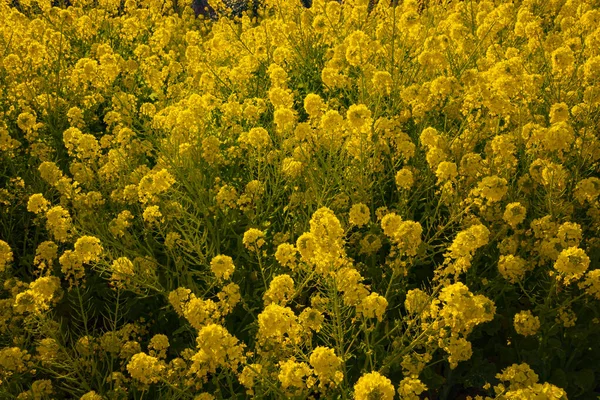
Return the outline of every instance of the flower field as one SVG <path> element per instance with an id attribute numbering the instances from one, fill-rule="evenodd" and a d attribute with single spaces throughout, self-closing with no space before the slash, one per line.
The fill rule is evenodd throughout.
<path id="1" fill-rule="evenodd" d="M 461 399 L 600 399 L 600 0 L 467 0 L 425 1 L 313 0 L 309 8 L 299 0 L 253 0 L 247 7 L 211 0 L 207 9 L 173 0 L 0 0 L 0 399 L 168 400 L 256 399 Z"/>

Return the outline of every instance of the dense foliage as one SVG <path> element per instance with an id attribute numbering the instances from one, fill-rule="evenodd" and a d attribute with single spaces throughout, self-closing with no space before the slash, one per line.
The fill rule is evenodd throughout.
<path id="1" fill-rule="evenodd" d="M 364 399 L 595 399 L 600 393 L 600 4 L 599 0 L 496 0 L 439 2 L 344 0 L 314 0 L 308 9 L 298 0 L 266 0 L 240 13 L 215 0 L 205 16 L 170 0 L 73 0 L 63 5 L 44 0 L 0 1 L 0 357 L 0 399 L 221 399 L 225 398 Z"/>

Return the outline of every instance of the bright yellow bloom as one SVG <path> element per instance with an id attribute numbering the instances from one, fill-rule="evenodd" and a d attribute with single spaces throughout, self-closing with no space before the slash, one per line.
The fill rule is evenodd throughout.
<path id="1" fill-rule="evenodd" d="M 533 315 L 530 310 L 526 310 L 520 312 L 515 315 L 514 320 L 514 326 L 517 333 L 524 336 L 529 336 L 533 335 L 537 333 L 540 327 L 540 321 L 539 317 Z"/>
<path id="2" fill-rule="evenodd" d="M 280 362 L 280 371 L 278 375 L 278 378 L 281 383 L 282 388 L 287 391 L 294 394 L 298 394 L 302 393 L 303 389 L 312 387 L 315 379 L 310 379 L 312 371 L 309 365 L 304 362 L 297 362 L 293 359 L 290 359 L 284 362 Z M 290 389 L 296 389 L 291 391 Z"/>
<path id="3" fill-rule="evenodd" d="M 266 305 L 274 303 L 284 306 L 292 298 L 295 293 L 294 282 L 292 278 L 286 274 L 282 274 L 274 277 L 270 284 L 268 289 L 263 296 L 263 299 Z"/>
<path id="4" fill-rule="evenodd" d="M 354 396 L 355 400 L 368 400 L 372 399 L 391 400 L 394 398 L 395 390 L 390 380 L 377 372 L 372 372 L 362 375 L 354 386 Z"/>
<path id="5" fill-rule="evenodd" d="M 350 211 L 349 216 L 349 221 L 350 223 L 359 227 L 366 225 L 370 220 L 370 211 L 367 205 L 362 203 L 358 203 L 353 205 Z"/>
<path id="6" fill-rule="evenodd" d="M 520 281 L 524 278 L 525 273 L 530 269 L 527 264 L 526 260 L 525 260 L 518 256 L 510 255 L 501 255 L 498 264 L 498 269 L 502 276 L 506 279 L 512 283 L 516 283 Z"/>
<path id="7" fill-rule="evenodd" d="M 271 303 L 265 307 L 264 311 L 258 315 L 259 330 L 258 333 L 259 340 L 268 343 L 271 339 L 276 343 L 281 343 L 288 339 L 295 341 L 298 339 L 299 327 L 295 314 L 289 307 L 283 307 L 274 303 Z"/>
<path id="8" fill-rule="evenodd" d="M 343 374 L 341 371 L 342 359 L 336 355 L 334 349 L 321 346 L 317 346 L 310 355 L 310 365 L 313 367 L 315 375 L 319 378 L 321 385 L 328 384 L 328 383 L 339 384 L 343 379 Z"/>
<path id="9" fill-rule="evenodd" d="M 144 384 L 148 384 L 155 383 L 159 381 L 166 367 L 158 358 L 142 353 L 138 353 L 133 356 L 127 365 L 127 370 L 132 378 Z"/>
<path id="10" fill-rule="evenodd" d="M 531 369 L 529 365 L 525 363 L 514 364 L 502 370 L 502 373 L 496 374 L 496 378 L 505 382 L 509 382 L 510 388 L 512 390 L 521 389 L 526 388 L 535 384 L 538 382 L 538 375 Z"/>
<path id="11" fill-rule="evenodd" d="M 41 193 L 37 193 L 39 194 L 34 194 L 30 196 L 27 206 L 27 210 L 36 214 L 42 213 L 46 212 L 50 203 L 45 199 Z"/>
<path id="12" fill-rule="evenodd" d="M 13 254 L 9 245 L 5 241 L 1 240 L 0 241 L 0 272 L 4 272 L 7 266 L 12 262 L 13 258 Z"/>
<path id="13" fill-rule="evenodd" d="M 281 243 L 277 248 L 275 255 L 276 260 L 278 261 L 280 265 L 284 267 L 288 267 L 293 270 L 296 268 L 297 261 L 296 256 L 298 252 L 297 248 L 293 245 L 288 243 Z"/>
<path id="14" fill-rule="evenodd" d="M 579 279 L 588 268 L 590 264 L 590 260 L 584 250 L 576 247 L 569 247 L 561 252 L 558 257 L 558 258 L 554 264 L 554 268 L 561 274 L 564 276 L 566 281 L 569 282 L 573 280 Z"/>
<path id="15" fill-rule="evenodd" d="M 398 392 L 401 399 L 406 400 L 419 400 L 421 393 L 427 390 L 427 386 L 417 378 L 407 377 L 400 381 Z"/>
<path id="16" fill-rule="evenodd" d="M 395 178 L 395 182 L 398 189 L 402 189 L 407 190 L 411 188 L 414 183 L 414 179 L 413 174 L 409 169 L 403 168 L 396 173 Z"/>
<path id="17" fill-rule="evenodd" d="M 99 261 L 101 256 L 103 252 L 103 248 L 98 238 L 91 236 L 81 236 L 76 242 L 74 247 L 75 253 L 80 260 L 84 263 L 88 263 L 95 262 Z"/>
<path id="18" fill-rule="evenodd" d="M 388 305 L 387 300 L 382 296 L 376 293 L 372 293 L 364 298 L 362 300 L 359 306 L 357 306 L 357 311 L 362 313 L 366 318 L 376 318 L 380 323 L 383 319 L 383 315 L 385 312 Z"/>
<path id="19" fill-rule="evenodd" d="M 244 234 L 243 239 L 243 243 L 246 248 L 250 250 L 257 250 L 261 247 L 266 243 L 264 239 L 265 235 L 263 231 L 255 228 L 249 228 Z"/>
<path id="20" fill-rule="evenodd" d="M 70 236 L 72 232 L 72 221 L 68 211 L 61 206 L 56 206 L 46 211 L 46 217 L 47 221 L 46 224 L 47 228 L 51 233 L 55 240 L 59 242 L 66 242 Z"/>
<path id="21" fill-rule="evenodd" d="M 214 257 L 211 261 L 210 266 L 211 270 L 215 276 L 219 279 L 228 280 L 235 270 L 235 266 L 231 257 L 224 255 L 219 255 Z"/>

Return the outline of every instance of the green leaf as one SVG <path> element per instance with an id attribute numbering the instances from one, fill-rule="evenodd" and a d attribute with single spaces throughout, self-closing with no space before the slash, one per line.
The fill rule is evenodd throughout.
<path id="1" fill-rule="evenodd" d="M 574 373 L 574 384 L 581 388 L 584 393 L 594 390 L 595 380 L 595 375 L 593 369 L 584 369 Z"/>
<path id="2" fill-rule="evenodd" d="M 559 368 L 553 371 L 551 377 L 549 381 L 555 385 L 561 388 L 566 388 L 569 384 L 567 375 L 564 370 L 563 370 Z"/>

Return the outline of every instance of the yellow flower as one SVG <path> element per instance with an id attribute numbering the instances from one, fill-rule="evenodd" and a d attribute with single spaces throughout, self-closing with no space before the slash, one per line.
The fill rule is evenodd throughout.
<path id="1" fill-rule="evenodd" d="M 557 236 L 561 244 L 565 248 L 574 247 L 578 247 L 583 237 L 582 230 L 581 226 L 579 224 L 570 222 L 564 222 L 558 229 Z"/>
<path id="2" fill-rule="evenodd" d="M 259 340 L 267 343 L 272 340 L 276 343 L 282 343 L 287 339 L 294 341 L 298 340 L 299 326 L 295 314 L 289 307 L 283 307 L 274 303 L 271 303 L 265 307 L 264 311 L 258 315 L 259 330 L 258 333 Z"/>
<path id="3" fill-rule="evenodd" d="M 155 383 L 159 381 L 166 367 L 158 358 L 142 353 L 137 353 L 131 358 L 127 365 L 127 370 L 132 378 L 144 384 L 148 384 Z"/>
<path id="4" fill-rule="evenodd" d="M 282 108 L 291 109 L 294 103 L 293 96 L 290 90 L 278 87 L 274 87 L 269 90 L 268 95 L 269 99 L 275 108 L 278 109 Z"/>
<path id="5" fill-rule="evenodd" d="M 51 396 L 53 392 L 52 384 L 51 380 L 47 379 L 41 380 L 35 380 L 32 384 L 31 388 L 31 392 L 33 395 L 34 400 L 40 399 Z"/>
<path id="6" fill-rule="evenodd" d="M 183 316 L 187 304 L 190 300 L 192 295 L 191 290 L 186 288 L 181 287 L 174 290 L 169 293 L 168 298 L 169 302 L 179 316 Z"/>
<path id="7" fill-rule="evenodd" d="M 517 364 L 516 363 L 503 369 L 501 373 L 496 374 L 496 378 L 502 381 L 509 382 L 510 388 L 512 390 L 526 388 L 535 384 L 538 382 L 538 375 L 531 369 L 529 365 L 525 363 Z"/>
<path id="8" fill-rule="evenodd" d="M 279 134 L 292 131 L 296 122 L 297 118 L 296 114 L 294 110 L 290 108 L 279 108 L 274 111 L 274 122 L 276 126 L 276 132 Z"/>
<path id="9" fill-rule="evenodd" d="M 509 203 L 506 207 L 503 217 L 504 221 L 508 224 L 514 229 L 525 219 L 526 215 L 526 209 L 521 203 L 517 202 L 512 202 L 514 203 Z"/>
<path id="10" fill-rule="evenodd" d="M 263 299 L 266 305 L 274 303 L 284 306 L 292 297 L 295 294 L 294 281 L 288 274 L 278 275 L 279 276 L 274 277 L 270 284 L 268 289 L 263 296 Z"/>
<path id="11" fill-rule="evenodd" d="M 266 148 L 270 144 L 271 140 L 270 136 L 267 130 L 261 127 L 252 128 L 249 132 L 240 134 L 239 141 L 243 143 L 251 146 L 256 149 L 260 150 Z"/>
<path id="12" fill-rule="evenodd" d="M 452 370 L 458 366 L 458 362 L 465 361 L 470 359 L 472 355 L 472 347 L 471 343 L 462 337 L 457 337 L 453 336 L 441 347 L 449 354 L 448 361 Z"/>
<path id="13" fill-rule="evenodd" d="M 220 255 L 213 257 L 210 264 L 211 270 L 215 276 L 219 279 L 228 280 L 235 270 L 235 266 L 231 257 L 224 255 Z"/>
<path id="14" fill-rule="evenodd" d="M 34 194 L 30 196 L 27 206 L 27 210 L 36 214 L 42 213 L 46 212 L 50 203 L 45 199 L 41 193 L 37 193 L 39 194 Z"/>
<path id="15" fill-rule="evenodd" d="M 304 100 L 304 108 L 310 117 L 318 117 L 326 110 L 326 106 L 322 98 L 318 95 L 313 93 L 309 93 Z"/>
<path id="16" fill-rule="evenodd" d="M 395 232 L 390 237 L 393 243 L 395 244 L 400 255 L 411 256 L 409 257 L 415 256 L 422 241 L 421 237 L 423 231 L 420 223 L 413 221 L 402 221 L 398 226 Z M 382 224 L 383 226 L 383 219 Z"/>
<path id="17" fill-rule="evenodd" d="M 389 95 L 391 92 L 393 81 L 390 73 L 386 71 L 377 71 L 373 76 L 372 80 L 373 88 L 379 93 L 385 95 Z"/>
<path id="18" fill-rule="evenodd" d="M 367 132 L 371 127 L 372 123 L 371 112 L 366 105 L 362 104 L 354 104 L 349 107 L 347 114 L 347 118 L 351 126 L 356 129 L 362 132 Z"/>
<path id="19" fill-rule="evenodd" d="M 395 178 L 395 182 L 398 189 L 402 189 L 407 190 L 411 188 L 414 183 L 414 179 L 413 174 L 409 169 L 403 168 L 396 173 Z"/>
<path id="20" fill-rule="evenodd" d="M 63 141 L 68 151 L 69 155 L 74 156 L 82 160 L 86 160 L 99 157 L 100 145 L 95 137 L 90 134 L 83 134 L 78 128 L 72 127 L 66 130 L 63 134 Z"/>
<path id="21" fill-rule="evenodd" d="M 134 266 L 130 259 L 126 257 L 121 257 L 113 261 L 111 268 L 112 274 L 110 280 L 117 285 L 122 285 L 123 282 L 127 282 L 133 277 L 134 273 Z"/>
<path id="22" fill-rule="evenodd" d="M 57 244 L 51 241 L 47 241 L 40 243 L 36 250 L 36 254 L 34 259 L 34 263 L 39 269 L 43 271 L 47 268 L 51 268 L 55 259 L 57 259 L 58 255 L 58 248 Z"/>
<path id="23" fill-rule="evenodd" d="M 508 400 L 535 399 L 540 398 L 558 400 L 567 398 L 567 393 L 563 389 L 546 382 L 542 384 L 537 383 L 531 386 L 521 389 L 507 391 L 502 396 Z"/>
<path id="24" fill-rule="evenodd" d="M 552 67 L 552 71 L 560 76 L 570 75 L 574 69 L 575 58 L 573 52 L 569 47 L 563 46 L 554 51 L 551 55 Z"/>
<path id="25" fill-rule="evenodd" d="M 143 204 L 156 201 L 156 196 L 167 191 L 175 182 L 174 177 L 165 169 L 161 169 L 161 170 L 150 172 L 141 179 L 138 188 L 138 194 L 140 202 Z"/>
<path id="26" fill-rule="evenodd" d="M 435 173 L 438 179 L 438 184 L 445 181 L 454 180 L 458 175 L 458 168 L 456 164 L 452 162 L 443 161 L 438 165 Z"/>
<path id="27" fill-rule="evenodd" d="M 417 378 L 407 377 L 400 381 L 398 392 L 402 400 L 417 400 L 421 399 L 420 394 L 427 390 L 427 386 Z"/>
<path id="28" fill-rule="evenodd" d="M 584 289 L 587 294 L 600 300 L 600 269 L 595 269 L 587 272 L 585 276 L 585 280 L 579 284 L 580 288 Z"/>
<path id="29" fill-rule="evenodd" d="M 507 180 L 503 178 L 496 176 L 489 176 L 484 178 L 479 182 L 477 187 L 474 191 L 474 194 L 478 195 L 486 199 L 489 203 L 498 202 L 504 197 L 508 191 Z"/>
<path id="30" fill-rule="evenodd" d="M 60 256 L 59 261 L 61 267 L 61 271 L 65 274 L 66 278 L 70 280 L 71 284 L 76 284 L 81 279 L 85 276 L 85 271 L 81 260 L 79 256 L 73 251 L 67 250 Z"/>
<path id="31" fill-rule="evenodd" d="M 382 247 L 382 243 L 380 237 L 374 234 L 369 233 L 359 241 L 360 247 L 360 253 L 369 255 L 374 254 Z"/>
<path id="32" fill-rule="evenodd" d="M 524 336 L 530 336 L 536 334 L 540 327 L 540 321 L 539 317 L 533 315 L 530 310 L 526 310 L 520 312 L 515 315 L 514 320 L 514 327 L 517 333 Z"/>
<path id="33" fill-rule="evenodd" d="M 368 224 L 370 220 L 370 211 L 367 205 L 361 203 L 357 203 L 359 204 L 354 204 L 351 208 L 349 215 L 349 219 L 350 223 L 359 227 Z"/>
<path id="34" fill-rule="evenodd" d="M 299 236 L 296 242 L 296 246 L 300 254 L 303 261 L 307 262 L 312 262 L 315 256 L 318 249 L 317 239 L 316 239 L 315 235 L 310 232 L 306 232 Z"/>
<path id="35" fill-rule="evenodd" d="M 584 204 L 587 200 L 587 202 L 592 203 L 600 196 L 600 179 L 595 177 L 591 177 L 579 181 L 573 193 L 574 197 L 576 198 L 579 203 Z"/>
<path id="36" fill-rule="evenodd" d="M 591 83 L 600 80 L 600 55 L 589 58 L 585 63 L 583 68 L 584 74 L 584 78 L 587 82 Z"/>
<path id="37" fill-rule="evenodd" d="M 26 132 L 28 132 L 35 128 L 36 120 L 36 116 L 28 112 L 25 112 L 18 115 L 17 120 L 17 126 L 22 130 Z"/>
<path id="38" fill-rule="evenodd" d="M 349 305 L 356 305 L 369 295 L 369 293 L 365 286 L 361 283 L 364 279 L 356 269 L 349 267 L 344 267 L 337 271 L 336 277 L 337 288 L 343 295 L 344 304 Z"/>
<path id="39" fill-rule="evenodd" d="M 148 345 L 150 351 L 150 355 L 156 356 L 163 359 L 166 357 L 166 351 L 169 346 L 169 341 L 167 336 L 163 334 L 155 334 L 151 339 Z"/>
<path id="40" fill-rule="evenodd" d="M 163 215 L 160 210 L 159 206 L 155 205 L 151 206 L 149 206 L 144 209 L 143 213 L 143 217 L 144 221 L 151 225 L 157 224 L 164 221 Z"/>
<path id="41" fill-rule="evenodd" d="M 222 291 L 217 294 L 217 296 L 219 299 L 219 306 L 222 314 L 225 315 L 231 312 L 236 305 L 240 302 L 241 298 L 240 290 L 239 285 L 233 283 L 229 283 L 223 287 Z"/>
<path id="42" fill-rule="evenodd" d="M 299 177 L 301 173 L 303 168 L 303 162 L 298 161 L 291 157 L 287 157 L 283 160 L 281 168 L 283 175 L 290 178 L 294 178 Z"/>
<path id="43" fill-rule="evenodd" d="M 309 329 L 318 332 L 320 331 L 324 318 L 323 314 L 319 311 L 310 307 L 305 308 L 300 314 L 298 318 L 300 323 L 304 329 L 309 330 Z"/>
<path id="44" fill-rule="evenodd" d="M 371 38 L 364 32 L 360 30 L 356 30 L 346 37 L 345 42 L 348 44 L 346 50 L 345 56 L 349 64 L 353 66 L 360 66 L 367 63 L 373 49 L 373 44 Z"/>
<path id="45" fill-rule="evenodd" d="M 224 367 L 233 369 L 237 369 L 238 364 L 245 361 L 245 357 L 243 353 L 244 345 L 239 343 L 238 339 L 231 335 L 223 326 L 215 324 L 209 324 L 200 329 L 196 340 L 198 351 L 191 359 L 193 362 L 189 372 L 203 378 L 208 373 L 214 373 L 218 367 Z"/>
<path id="46" fill-rule="evenodd" d="M 577 322 L 577 317 L 576 313 L 572 310 L 568 308 L 560 307 L 558 310 L 557 318 L 556 316 L 555 320 L 556 322 L 563 325 L 565 327 L 570 327 L 575 326 L 576 320 Z"/>
<path id="47" fill-rule="evenodd" d="M 429 148 L 433 148 L 440 147 L 442 143 L 442 139 L 439 133 L 436 129 L 432 127 L 428 127 L 422 131 L 419 139 L 421 143 L 425 146 Z"/>
<path id="48" fill-rule="evenodd" d="M 482 295 L 474 295 L 470 292 L 468 287 L 460 282 L 444 287 L 438 297 L 442 303 L 442 307 L 438 310 L 439 305 L 432 305 L 431 310 L 432 314 L 441 316 L 444 321 L 444 325 L 450 329 L 453 333 L 467 335 L 472 331 L 475 326 L 493 320 L 496 310 L 493 301 Z"/>
<path id="49" fill-rule="evenodd" d="M 357 306 L 357 311 L 363 314 L 367 318 L 377 318 L 378 322 L 382 322 L 384 314 L 388 305 L 387 300 L 382 296 L 376 293 L 372 293 L 363 299 L 359 306 Z"/>
<path id="50" fill-rule="evenodd" d="M 59 242 L 66 242 L 71 235 L 72 227 L 72 223 L 71 218 L 67 210 L 66 210 L 61 206 L 56 206 L 46 211 L 46 217 L 47 221 L 46 224 L 47 228 L 51 233 L 55 240 Z"/>
<path id="51" fill-rule="evenodd" d="M 561 123 L 562 122 L 566 122 L 569 118 L 569 109 L 567 103 L 561 102 L 563 103 L 556 103 L 552 105 L 549 115 L 551 124 Z"/>
<path id="52" fill-rule="evenodd" d="M 13 261 L 13 254 L 9 245 L 5 241 L 1 240 L 0 240 L 0 272 L 4 272 L 5 271 L 7 266 Z"/>
<path id="53" fill-rule="evenodd" d="M 198 298 L 194 295 L 190 295 L 190 300 L 184 305 L 183 315 L 194 328 L 198 330 L 209 324 L 216 322 L 220 317 L 220 313 L 217 305 L 213 300 L 209 299 L 206 300 Z"/>
<path id="54" fill-rule="evenodd" d="M 314 18 L 312 26 L 316 33 L 320 34 L 325 33 L 325 31 L 327 27 L 327 18 L 323 15 L 318 15 Z M 330 2 L 326 4 L 329 6 Z M 327 7 L 328 10 L 331 7 Z"/>
<path id="55" fill-rule="evenodd" d="M 241 384 L 247 389 L 246 394 L 250 395 L 254 395 L 253 389 L 255 385 L 255 380 L 261 380 L 262 364 L 251 364 L 244 367 L 238 379 Z"/>
<path id="56" fill-rule="evenodd" d="M 590 264 L 590 260 L 583 249 L 575 247 L 569 247 L 561 252 L 554 264 L 554 268 L 561 274 L 564 276 L 567 283 L 573 280 L 579 279 L 588 268 Z"/>
<path id="57" fill-rule="evenodd" d="M 448 257 L 455 259 L 472 255 L 475 250 L 487 244 L 489 240 L 490 232 L 488 228 L 481 224 L 477 224 L 472 226 L 469 228 L 458 233 L 456 237 L 450 246 L 449 249 Z"/>
<path id="58" fill-rule="evenodd" d="M 117 218 L 113 219 L 109 224 L 109 230 L 115 237 L 119 238 L 125 235 L 127 227 L 131 226 L 131 221 L 134 217 L 130 211 L 125 210 L 118 214 Z"/>
<path id="59" fill-rule="evenodd" d="M 36 347 L 36 358 L 44 364 L 47 365 L 53 361 L 55 361 L 59 355 L 60 347 L 57 341 L 51 338 L 42 339 Z"/>
<path id="60" fill-rule="evenodd" d="M 244 234 L 243 239 L 243 243 L 245 247 L 249 250 L 257 250 L 261 247 L 266 243 L 264 239 L 265 235 L 263 231 L 255 228 L 249 228 Z"/>
<path id="61" fill-rule="evenodd" d="M 279 264 L 284 267 L 288 267 L 293 270 L 296 268 L 297 262 L 296 257 L 298 252 L 297 248 L 293 245 L 288 243 L 283 243 L 279 245 L 275 254 L 275 257 Z"/>
<path id="62" fill-rule="evenodd" d="M 342 363 L 342 359 L 336 355 L 334 349 L 328 348 L 329 347 L 317 346 L 311 354 L 309 361 L 314 370 L 314 372 L 320 381 L 322 385 L 330 383 L 339 384 L 343 379 L 343 373 L 340 371 Z"/>
<path id="63" fill-rule="evenodd" d="M 391 238 L 395 237 L 396 233 L 399 229 L 402 222 L 402 218 L 398 215 L 394 213 L 389 213 L 384 216 L 381 220 L 381 226 L 385 235 Z"/>
<path id="64" fill-rule="evenodd" d="M 406 297 L 404 304 L 407 311 L 412 314 L 422 313 L 430 303 L 430 296 L 426 293 L 420 289 L 412 289 L 407 292 Z"/>
<path id="65" fill-rule="evenodd" d="M 339 221 L 332 210 L 326 207 L 322 207 L 315 211 L 309 221 L 310 225 L 310 232 L 322 243 L 332 244 L 333 242 L 340 243 L 344 235 L 344 231 Z"/>
<path id="66" fill-rule="evenodd" d="M 91 236 L 81 236 L 76 242 L 74 247 L 75 253 L 81 262 L 86 263 L 96 262 L 100 260 L 100 256 L 103 251 L 103 249 L 98 238 Z"/>
<path id="67" fill-rule="evenodd" d="M 31 356 L 26 350 L 22 350 L 18 347 L 6 347 L 0 350 L 0 370 L 1 376 L 9 376 L 15 373 L 23 373 L 27 371 Z"/>
<path id="68" fill-rule="evenodd" d="M 294 359 L 290 359 L 284 362 L 280 362 L 280 371 L 278 375 L 278 378 L 281 383 L 283 389 L 293 388 L 296 389 L 290 393 L 299 394 L 306 388 L 310 388 L 312 385 L 310 384 L 311 380 L 309 379 L 312 374 L 312 371 L 308 364 L 304 362 L 298 363 Z"/>
<path id="69" fill-rule="evenodd" d="M 369 400 L 373 399 L 388 400 L 392 400 L 394 397 L 395 391 L 394 387 L 389 379 L 377 372 L 371 372 L 360 377 L 354 386 L 354 400 Z"/>
<path id="70" fill-rule="evenodd" d="M 15 311 L 20 314 L 27 313 L 41 313 L 47 311 L 53 303 L 56 303 L 61 298 L 61 284 L 60 279 L 54 276 L 48 277 L 41 277 L 32 282 L 27 290 L 18 294 L 15 299 L 14 306 Z"/>
<path id="71" fill-rule="evenodd" d="M 81 396 L 79 400 L 104 400 L 104 397 L 98 394 L 94 391 L 90 391 Z"/>
<path id="72" fill-rule="evenodd" d="M 506 279 L 512 283 L 516 283 L 522 280 L 525 274 L 529 269 L 526 261 L 519 256 L 509 255 L 501 255 L 498 264 L 498 269 L 502 276 Z"/>

